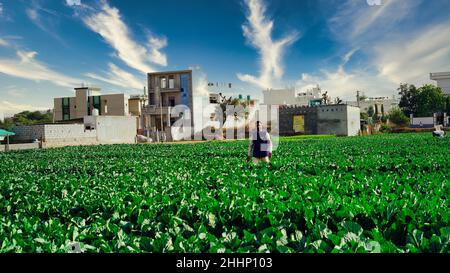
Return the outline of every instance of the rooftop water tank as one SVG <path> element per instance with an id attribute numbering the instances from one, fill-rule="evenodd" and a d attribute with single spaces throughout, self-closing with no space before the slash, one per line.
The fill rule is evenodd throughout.
<path id="1" fill-rule="evenodd" d="M 94 108 L 92 111 L 92 116 L 99 116 L 99 110 Z"/>

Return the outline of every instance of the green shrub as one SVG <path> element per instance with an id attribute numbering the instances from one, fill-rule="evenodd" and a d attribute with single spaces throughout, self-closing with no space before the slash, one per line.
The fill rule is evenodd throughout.
<path id="1" fill-rule="evenodd" d="M 398 126 L 405 126 L 409 125 L 410 119 L 407 117 L 406 116 L 400 108 L 393 108 L 389 113 L 389 118 L 390 122 L 391 122 Z"/>
<path id="2" fill-rule="evenodd" d="M 385 124 L 382 124 L 380 127 L 379 132 L 384 133 L 389 133 L 393 130 L 392 129 L 389 125 Z"/>

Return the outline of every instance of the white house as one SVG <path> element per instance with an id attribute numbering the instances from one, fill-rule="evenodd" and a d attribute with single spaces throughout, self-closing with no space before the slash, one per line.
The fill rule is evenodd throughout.
<path id="1" fill-rule="evenodd" d="M 377 108 L 378 110 L 379 115 L 386 114 L 390 112 L 392 108 L 398 107 L 399 103 L 399 99 L 398 99 L 394 97 L 391 98 L 387 97 L 377 97 L 373 98 L 367 98 L 358 102 L 356 101 L 349 101 L 346 103 L 352 106 L 359 107 L 360 107 L 362 113 L 367 113 L 371 106 L 374 110 L 375 112 Z"/>
<path id="2" fill-rule="evenodd" d="M 322 89 L 318 86 L 313 88 L 306 91 L 301 91 L 295 88 L 295 87 L 283 89 L 271 89 L 263 90 L 264 104 L 267 105 L 290 105 L 305 106 L 309 105 L 310 101 L 322 98 Z"/>
<path id="3" fill-rule="evenodd" d="M 435 73 L 430 73 L 430 78 L 431 80 L 435 80 L 437 82 L 437 86 L 442 88 L 443 92 L 448 95 L 450 95 L 450 72 L 439 72 Z"/>

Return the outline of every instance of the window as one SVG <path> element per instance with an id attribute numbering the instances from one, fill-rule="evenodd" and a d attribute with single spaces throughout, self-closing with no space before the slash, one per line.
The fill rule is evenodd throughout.
<path id="1" fill-rule="evenodd" d="M 155 78 L 154 77 L 150 77 L 149 82 L 149 89 L 154 89 L 154 84 Z"/>
<path id="2" fill-rule="evenodd" d="M 169 89 L 174 89 L 175 87 L 175 80 L 173 75 L 170 75 L 169 78 Z"/>
<path id="3" fill-rule="evenodd" d="M 174 107 L 175 105 L 175 97 L 171 97 L 173 96 L 169 97 L 169 106 Z"/>
<path id="4" fill-rule="evenodd" d="M 167 88 L 167 79 L 165 77 L 161 77 L 160 80 L 160 87 L 164 89 Z"/>
<path id="5" fill-rule="evenodd" d="M 99 115 L 101 115 L 101 100 L 100 96 L 94 96 L 93 99 L 93 109 L 97 109 L 99 111 Z"/>
<path id="6" fill-rule="evenodd" d="M 70 98 L 63 98 L 62 103 L 62 116 L 64 121 L 69 120 L 70 120 Z"/>
<path id="7" fill-rule="evenodd" d="M 153 93 L 149 93 L 149 105 L 155 105 L 154 96 L 156 95 Z"/>

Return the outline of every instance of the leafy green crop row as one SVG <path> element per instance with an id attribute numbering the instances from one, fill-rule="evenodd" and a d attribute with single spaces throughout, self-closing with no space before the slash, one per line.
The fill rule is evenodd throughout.
<path id="1" fill-rule="evenodd" d="M 91 252 L 443 252 L 448 253 L 450 236 L 449 211 L 450 182 L 449 139 L 435 139 L 427 134 L 408 134 L 352 138 L 336 138 L 281 141 L 279 149 L 274 152 L 273 166 L 253 166 L 245 162 L 247 142 L 214 142 L 179 145 L 124 145 L 68 148 L 0 153 L 0 252 L 65 252 L 70 242 L 80 242 L 82 251 Z"/>

